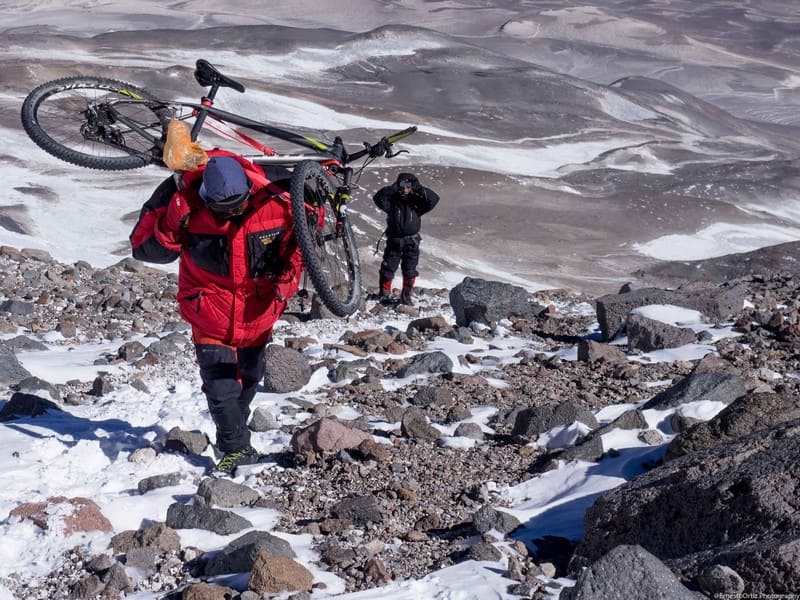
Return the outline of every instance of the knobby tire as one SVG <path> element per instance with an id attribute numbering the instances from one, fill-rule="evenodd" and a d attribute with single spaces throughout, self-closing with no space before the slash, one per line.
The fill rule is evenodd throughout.
<path id="1" fill-rule="evenodd" d="M 114 105 L 118 110 L 157 137 L 164 139 L 170 111 L 153 95 L 133 85 L 113 79 L 86 77 L 71 77 L 46 82 L 30 92 L 24 101 L 21 112 L 21 121 L 29 137 L 41 148 L 50 154 L 67 162 L 89 168 L 103 170 L 126 170 L 140 168 L 152 163 L 160 163 L 160 150 L 154 148 L 151 142 L 120 122 L 107 125 L 116 136 L 115 144 L 88 138 L 84 132 L 90 128 L 87 110 L 93 106 L 102 106 L 106 100 L 142 99 L 149 102 Z"/>
<path id="2" fill-rule="evenodd" d="M 315 161 L 303 161 L 294 167 L 290 187 L 294 230 L 307 272 L 323 304 L 336 316 L 343 317 L 351 315 L 358 309 L 361 298 L 361 272 L 355 239 L 349 219 L 345 219 L 342 235 L 335 236 L 335 209 L 333 205 L 333 197 L 336 187 L 322 166 Z M 324 213 L 324 219 L 321 229 L 318 225 L 318 211 L 321 207 Z M 309 207 L 314 207 L 314 212 L 309 212 Z"/>

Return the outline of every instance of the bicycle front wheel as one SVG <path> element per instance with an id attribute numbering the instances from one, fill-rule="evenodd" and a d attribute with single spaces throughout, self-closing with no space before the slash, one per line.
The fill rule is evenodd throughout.
<path id="1" fill-rule="evenodd" d="M 303 161 L 294 167 L 291 181 L 290 192 L 295 233 L 307 271 L 316 291 L 324 305 L 336 316 L 344 317 L 354 313 L 358 309 L 361 298 L 361 272 L 355 239 L 349 219 L 345 218 L 337 223 L 337 212 L 334 201 L 336 187 L 324 168 L 314 161 Z"/>
<path id="2" fill-rule="evenodd" d="M 103 170 L 125 170 L 139 168 L 155 162 L 160 162 L 162 141 L 165 137 L 170 111 L 151 94 L 130 84 L 112 79 L 85 77 L 72 77 L 47 82 L 37 87 L 26 98 L 21 109 L 21 118 L 24 129 L 32 140 L 45 151 L 62 160 L 85 167 Z"/>

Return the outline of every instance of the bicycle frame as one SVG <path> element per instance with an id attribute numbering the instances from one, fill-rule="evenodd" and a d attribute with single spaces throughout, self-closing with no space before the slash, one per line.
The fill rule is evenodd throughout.
<path id="1" fill-rule="evenodd" d="M 200 103 L 180 102 L 157 102 L 164 108 L 173 109 L 177 107 L 191 109 L 195 121 L 191 130 L 191 140 L 195 142 L 208 117 L 223 123 L 237 125 L 315 151 L 317 154 L 282 154 L 232 127 L 239 141 L 259 151 L 262 155 L 248 158 L 256 164 L 279 164 L 291 167 L 305 160 L 317 162 L 331 173 L 340 176 L 341 182 L 331 199 L 336 215 L 336 236 L 340 235 L 344 228 L 348 202 L 351 196 L 352 168 L 345 165 L 366 156 L 374 157 L 382 155 L 393 156 L 390 152 L 391 144 L 413 133 L 418 129 L 413 126 L 384 138 L 375 147 L 364 142 L 365 149 L 348 155 L 341 138 L 337 136 L 331 145 L 314 138 L 269 125 L 213 106 L 215 96 L 221 87 L 230 87 L 244 93 L 244 86 L 225 78 L 206 62 L 201 60 L 195 73 L 195 77 L 201 85 L 210 87 L 207 95 L 202 97 Z M 123 123 L 152 142 L 154 147 L 163 148 L 163 140 L 150 134 L 114 109 L 114 104 L 129 103 L 142 103 L 153 105 L 152 101 L 145 100 L 130 92 L 131 100 L 118 100 L 105 106 L 116 120 Z M 201 72 L 201 64 L 206 71 Z"/>
<path id="2" fill-rule="evenodd" d="M 308 136 L 282 129 L 214 107 L 212 102 L 220 86 L 214 83 L 209 91 L 208 95 L 203 97 L 200 104 L 188 102 L 157 102 L 164 108 L 173 108 L 178 107 L 190 109 L 195 119 L 191 132 L 191 139 L 195 141 L 209 116 L 222 123 L 233 124 L 316 151 L 318 154 L 281 154 L 238 130 L 233 129 L 239 141 L 261 152 L 261 156 L 247 157 L 257 164 L 285 164 L 291 166 L 303 160 L 313 160 L 336 170 L 344 168 L 346 164 L 367 156 L 393 155 L 388 153 L 392 144 L 416 132 L 418 127 L 413 126 L 384 138 L 375 147 L 364 142 L 365 148 L 352 154 L 346 152 L 341 138 L 336 137 L 332 145 Z M 115 104 L 142 104 L 153 105 L 152 101 L 137 98 L 131 93 L 131 100 L 117 100 L 104 106 L 112 112 L 115 120 L 125 124 L 159 148 L 163 147 L 163 140 L 152 135 L 114 109 Z M 378 153 L 372 154 L 377 147 Z"/>

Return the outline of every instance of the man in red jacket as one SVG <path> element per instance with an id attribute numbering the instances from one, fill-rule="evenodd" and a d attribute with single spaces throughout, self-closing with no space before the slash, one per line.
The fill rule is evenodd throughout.
<path id="1" fill-rule="evenodd" d="M 264 351 L 273 327 L 285 308 L 288 300 L 298 289 L 303 263 L 293 233 L 288 192 L 267 179 L 262 169 L 243 158 L 223 151 L 211 151 L 206 166 L 182 174 L 175 186 L 165 182 L 148 202 L 131 237 L 135 257 L 148 260 L 144 255 L 156 248 L 165 256 L 163 262 L 179 253 L 178 301 L 181 315 L 191 326 L 204 391 L 217 434 L 216 446 L 223 455 L 217 466 L 217 470 L 233 475 L 239 465 L 256 463 L 260 456 L 250 444 L 250 433 L 247 427 L 251 401 L 264 374 Z"/>

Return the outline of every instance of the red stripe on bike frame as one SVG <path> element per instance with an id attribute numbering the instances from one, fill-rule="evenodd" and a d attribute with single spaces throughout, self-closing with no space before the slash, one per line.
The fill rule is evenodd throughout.
<path id="1" fill-rule="evenodd" d="M 239 140 L 225 131 L 207 122 L 204 125 L 217 132 L 217 133 L 234 141 L 242 141 L 246 144 L 268 156 L 273 156 L 279 154 L 275 150 L 262 144 L 256 140 L 236 129 L 230 129 L 235 133 Z M 219 120 L 217 119 L 220 122 L 224 122 Z"/>

